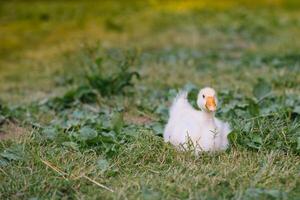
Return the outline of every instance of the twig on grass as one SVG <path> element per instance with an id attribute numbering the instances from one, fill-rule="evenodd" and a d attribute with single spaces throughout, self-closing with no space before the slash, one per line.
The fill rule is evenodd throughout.
<path id="1" fill-rule="evenodd" d="M 7 176 L 9 175 L 1 168 L 0 167 L 1 172 Z"/>
<path id="2" fill-rule="evenodd" d="M 145 117 L 147 117 L 154 121 L 158 121 L 159 119 L 159 118 L 149 114 L 143 111 L 139 110 L 137 110 L 138 113 Z"/>
<path id="3" fill-rule="evenodd" d="M 82 177 L 97 185 L 102 188 L 107 190 L 111 192 L 115 192 L 113 190 L 102 184 L 101 184 L 98 182 L 90 178 L 85 175 L 82 176 Z"/>
<path id="4" fill-rule="evenodd" d="M 55 166 L 49 162 L 45 160 L 41 159 L 42 162 L 53 170 L 60 174 L 61 175 L 66 179 L 67 174 Z"/>
<path id="5" fill-rule="evenodd" d="M 57 167 L 52 164 L 48 161 L 41 159 L 42 162 L 53 170 L 61 175 L 66 179 L 67 179 L 67 173 L 66 173 Z M 112 189 L 92 179 L 85 175 L 84 175 L 80 176 L 80 177 L 85 179 L 93 183 L 98 186 L 111 192 L 115 192 Z"/>

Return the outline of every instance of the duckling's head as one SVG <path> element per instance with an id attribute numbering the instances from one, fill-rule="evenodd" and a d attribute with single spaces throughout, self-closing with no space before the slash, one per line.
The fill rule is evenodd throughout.
<path id="1" fill-rule="evenodd" d="M 208 112 L 215 112 L 217 108 L 217 98 L 215 90 L 209 87 L 204 87 L 206 88 L 201 89 L 198 94 L 197 104 L 201 109 L 202 110 Z"/>

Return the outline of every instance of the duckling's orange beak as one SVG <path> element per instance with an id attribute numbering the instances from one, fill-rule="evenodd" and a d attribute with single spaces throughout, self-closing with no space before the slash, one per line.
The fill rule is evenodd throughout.
<path id="1" fill-rule="evenodd" d="M 206 100 L 206 105 L 205 105 L 208 110 L 212 112 L 216 111 L 216 105 L 215 98 L 213 97 L 207 97 Z"/>

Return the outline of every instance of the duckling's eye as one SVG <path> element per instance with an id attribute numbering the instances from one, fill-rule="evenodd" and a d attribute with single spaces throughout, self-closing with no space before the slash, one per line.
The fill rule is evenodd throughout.
<path id="1" fill-rule="evenodd" d="M 205 95 L 202 95 L 203 98 L 205 98 Z"/>

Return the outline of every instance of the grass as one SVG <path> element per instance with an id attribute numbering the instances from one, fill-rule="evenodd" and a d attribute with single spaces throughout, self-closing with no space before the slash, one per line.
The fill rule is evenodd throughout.
<path id="1" fill-rule="evenodd" d="M 296 1 L 264 1 L 255 3 L 246 1 L 219 1 L 215 3 L 207 1 L 194 1 L 184 2 L 133 1 L 126 3 L 109 1 L 101 4 L 89 2 L 46 2 L 32 1 L 32 5 L 18 1 L 0 4 L 0 35 L 3 39 L 0 49 L 0 199 L 7 199 L 177 199 L 299 199 L 300 193 L 300 127 L 299 74 L 300 66 L 299 41 L 296 37 L 300 34 L 299 5 Z M 190 152 L 178 152 L 170 145 L 163 142 L 161 135 L 168 116 L 168 106 L 178 90 L 184 88 L 194 91 L 209 84 L 218 90 L 220 105 L 217 116 L 229 122 L 234 130 L 230 135 L 231 146 L 226 152 L 202 154 L 197 158 Z M 191 104 L 195 100 L 191 94 Z M 96 72 L 91 74 L 89 68 Z"/>
<path id="2" fill-rule="evenodd" d="M 295 176 L 299 171 L 299 158 L 295 155 L 275 151 L 269 152 L 256 152 L 240 150 L 233 150 L 229 153 L 215 154 L 205 154 L 197 159 L 190 154 L 177 152 L 169 146 L 163 144 L 162 140 L 149 133 L 145 133 L 121 149 L 119 154 L 109 162 L 109 166 L 102 169 L 96 164 L 103 158 L 91 150 L 79 152 L 67 147 L 58 147 L 56 143 L 51 143 L 45 146 L 37 144 L 33 141 L 24 141 L 27 157 L 24 157 L 24 161 L 15 163 L 15 169 L 18 169 L 18 174 L 11 170 L 6 170 L 4 179 L 5 184 L 2 189 L 4 198 L 32 197 L 47 198 L 62 198 L 68 196 L 72 198 L 95 198 L 99 197 L 112 198 L 148 198 L 152 199 L 161 198 L 214 198 L 224 199 L 233 198 L 255 198 L 256 194 L 261 197 L 294 199 L 298 198 L 299 186 Z M 90 177 L 114 190 L 114 194 L 80 177 L 84 175 Z M 67 175 L 63 177 L 41 161 L 46 160 L 55 166 L 59 166 Z"/>

